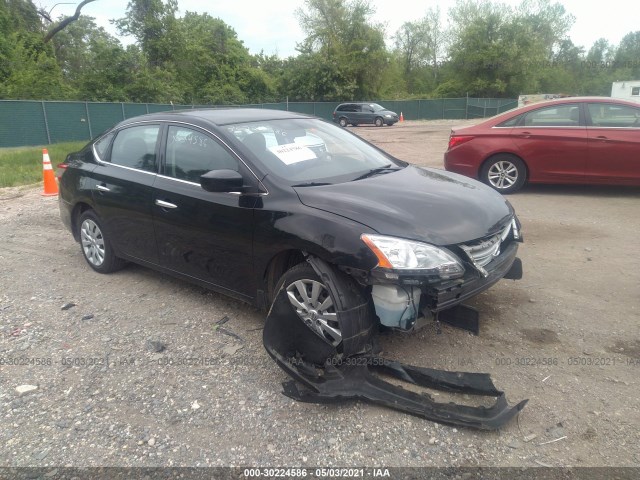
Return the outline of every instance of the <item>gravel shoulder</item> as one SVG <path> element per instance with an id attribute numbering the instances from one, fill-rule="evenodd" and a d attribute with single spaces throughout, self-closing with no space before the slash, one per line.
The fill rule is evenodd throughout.
<path id="1" fill-rule="evenodd" d="M 0 190 L 0 462 L 0 467 L 25 466 L 495 466 L 639 466 L 640 272 L 638 249 L 640 189 L 534 186 L 509 197 L 522 222 L 525 241 L 520 250 L 526 276 L 518 282 L 504 280 L 469 303 L 481 312 L 481 331 L 478 337 L 443 325 L 439 334 L 433 324 L 412 335 L 392 334 L 380 339 L 386 356 L 420 366 L 491 373 L 496 385 L 505 391 L 510 402 L 530 399 L 518 419 L 497 433 L 452 428 L 359 402 L 327 406 L 297 403 L 280 394 L 286 376 L 266 354 L 261 337 L 265 313 L 234 300 L 135 265 L 111 275 L 95 274 L 85 263 L 76 244 L 60 222 L 56 198 L 40 196 L 41 186 Z M 421 165 L 441 168 L 449 131 L 454 122 L 406 122 L 385 128 L 361 127 L 349 129 L 403 159 Z"/>

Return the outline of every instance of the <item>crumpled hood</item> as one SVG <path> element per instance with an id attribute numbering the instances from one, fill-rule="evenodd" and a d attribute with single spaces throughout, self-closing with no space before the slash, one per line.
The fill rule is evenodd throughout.
<path id="1" fill-rule="evenodd" d="M 505 198 L 487 186 L 469 178 L 442 170 L 430 169 L 409 166 L 401 170 L 376 176 L 366 179 L 333 185 L 295 188 L 303 205 L 337 214 L 365 225 L 381 234 L 427 242 L 439 246 L 456 244 L 480 238 L 498 231 L 513 214 L 513 210 Z"/>

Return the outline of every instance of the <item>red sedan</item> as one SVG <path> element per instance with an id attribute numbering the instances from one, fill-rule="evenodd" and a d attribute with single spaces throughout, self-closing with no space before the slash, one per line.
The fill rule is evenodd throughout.
<path id="1" fill-rule="evenodd" d="M 621 185 L 640 186 L 640 104 L 604 97 L 572 97 L 533 104 L 506 112 L 473 126 L 452 129 L 444 161 L 445 169 L 478 179 L 502 193 L 511 193 L 521 188 L 526 182 L 537 183 Z"/>

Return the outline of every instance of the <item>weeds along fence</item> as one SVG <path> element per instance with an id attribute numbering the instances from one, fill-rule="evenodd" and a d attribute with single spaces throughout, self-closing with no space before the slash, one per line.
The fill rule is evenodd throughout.
<path id="1" fill-rule="evenodd" d="M 222 108 L 226 106 L 155 104 L 111 103 L 56 101 L 40 101 L 0 100 L 0 148 L 55 144 L 60 142 L 89 140 L 122 120 L 139 115 L 167 111 L 200 108 Z M 478 98 L 443 98 L 443 99 L 376 101 L 389 109 L 403 114 L 405 120 L 468 119 L 489 117 L 516 107 L 517 99 Z M 341 102 L 282 102 L 276 103 L 254 104 L 235 106 L 283 110 L 313 115 L 331 120 L 334 109 Z"/>

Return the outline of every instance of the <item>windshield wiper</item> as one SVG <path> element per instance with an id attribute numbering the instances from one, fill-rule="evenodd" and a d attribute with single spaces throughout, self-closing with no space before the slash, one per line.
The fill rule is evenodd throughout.
<path id="1" fill-rule="evenodd" d="M 311 182 L 302 183 L 294 185 L 291 186 L 294 187 L 304 187 L 317 186 L 321 186 L 332 185 L 331 183 L 325 182 L 315 182 L 311 181 Z"/>
<path id="2" fill-rule="evenodd" d="M 378 167 L 370 170 L 364 174 L 352 180 L 354 181 L 359 180 L 370 177 L 377 174 L 390 172 L 400 170 L 402 167 L 392 166 L 392 164 L 389 164 L 382 167 Z"/>

